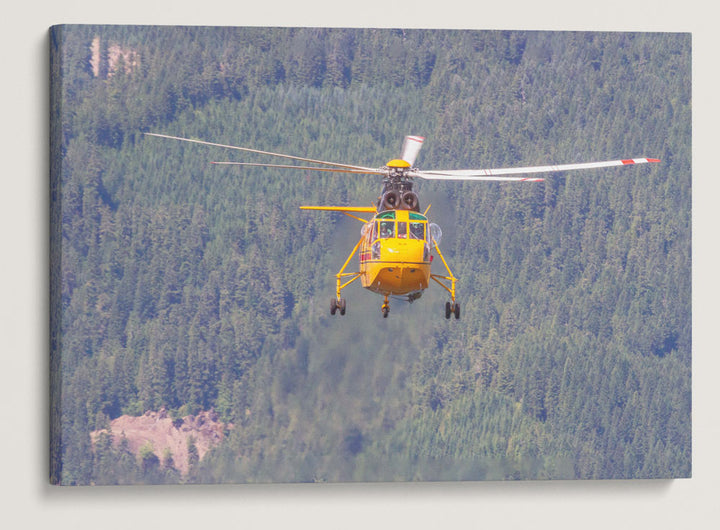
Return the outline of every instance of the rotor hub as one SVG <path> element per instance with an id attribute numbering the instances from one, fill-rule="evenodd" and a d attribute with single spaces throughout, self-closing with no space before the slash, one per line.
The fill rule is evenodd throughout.
<path id="1" fill-rule="evenodd" d="M 389 190 L 395 190 L 401 192 L 408 191 L 412 191 L 413 187 L 413 178 L 408 174 L 412 168 L 409 165 L 405 167 L 395 167 L 388 165 L 383 168 L 385 175 L 383 181 L 383 193 Z"/>
<path id="2" fill-rule="evenodd" d="M 391 168 L 408 168 L 412 167 L 410 163 L 404 160 L 400 159 L 394 159 L 389 161 L 386 165 L 386 167 Z"/>

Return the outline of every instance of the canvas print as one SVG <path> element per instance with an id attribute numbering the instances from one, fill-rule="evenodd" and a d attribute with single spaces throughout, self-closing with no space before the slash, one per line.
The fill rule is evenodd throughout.
<path id="1" fill-rule="evenodd" d="M 691 474 L 691 34 L 681 33 L 573 32 L 347 28 L 210 27 L 62 25 L 50 29 L 50 224 L 50 482 L 65 485 L 690 478 Z"/>

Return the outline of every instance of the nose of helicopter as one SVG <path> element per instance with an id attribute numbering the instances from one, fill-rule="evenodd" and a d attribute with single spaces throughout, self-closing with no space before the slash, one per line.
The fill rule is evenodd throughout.
<path id="1" fill-rule="evenodd" d="M 424 241 L 418 240 L 398 238 L 390 238 L 382 240 L 380 261 L 389 262 L 418 263 L 423 263 L 424 252 L 425 246 Z"/>
<path id="2" fill-rule="evenodd" d="M 425 260 L 425 241 L 397 238 L 382 239 L 380 260 L 368 264 L 368 281 L 367 287 L 383 294 L 393 294 L 400 295 L 416 291 L 427 289 L 430 271 L 430 262 Z"/>

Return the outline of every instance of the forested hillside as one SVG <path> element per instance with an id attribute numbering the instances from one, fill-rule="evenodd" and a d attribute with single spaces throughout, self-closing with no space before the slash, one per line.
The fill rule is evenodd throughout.
<path id="1" fill-rule="evenodd" d="M 65 26 L 51 31 L 51 282 L 51 481 L 66 484 L 105 483 L 647 478 L 691 476 L 691 42 L 689 34 L 514 32 L 289 28 L 199 28 L 116 26 Z M 416 183 L 423 206 L 444 231 L 441 247 L 457 278 L 462 320 L 444 320 L 445 291 L 434 285 L 413 305 L 394 302 L 389 319 L 382 319 L 379 297 L 354 285 L 347 289 L 348 315 L 331 317 L 327 305 L 334 292 L 334 276 L 359 237 L 360 223 L 339 214 L 300 211 L 300 204 L 371 205 L 382 183 L 371 176 L 214 166 L 212 160 L 269 161 L 260 157 L 145 136 L 146 130 L 375 168 L 398 156 L 404 135 L 417 133 L 427 138 L 416 164 L 424 169 L 457 169 L 580 162 L 644 156 L 661 158 L 660 164 L 549 175 L 543 183 Z M 184 477 L 167 461 L 134 456 L 124 444 L 91 447 L 90 431 L 108 427 L 110 419 L 163 408 L 175 418 L 212 409 L 235 428 Z"/>

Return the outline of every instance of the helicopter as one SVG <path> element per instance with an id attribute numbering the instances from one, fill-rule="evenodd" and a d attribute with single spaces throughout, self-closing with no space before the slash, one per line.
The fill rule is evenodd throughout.
<path id="1" fill-rule="evenodd" d="M 382 191 L 372 206 L 299 206 L 304 210 L 312 210 L 338 212 L 362 222 L 361 236 L 336 275 L 336 292 L 330 303 L 330 314 L 346 315 L 347 303 L 341 291 L 360 278 L 362 287 L 385 297 L 380 311 L 386 319 L 390 311 L 389 298 L 394 297 L 411 303 L 420 298 L 432 280 L 446 290 L 450 297 L 444 307 L 445 319 L 460 319 L 460 305 L 455 298 L 457 281 L 439 247 L 442 231 L 438 225 L 430 222 L 427 216 L 430 205 L 421 213 L 419 196 L 413 189 L 413 179 L 464 181 L 495 181 L 540 182 L 543 178 L 529 175 L 587 169 L 661 162 L 656 158 L 638 158 L 570 164 L 486 169 L 438 170 L 421 170 L 413 165 L 426 138 L 409 134 L 404 140 L 400 158 L 390 160 L 383 167 L 370 167 L 332 162 L 163 134 L 146 132 L 145 135 L 278 157 L 319 166 L 221 161 L 211 164 L 253 167 L 267 167 L 296 170 L 378 175 L 383 177 Z M 445 267 L 446 274 L 436 274 L 431 271 L 435 251 Z M 359 271 L 345 272 L 356 252 L 359 257 Z M 370 219 L 361 218 L 354 214 L 370 214 Z"/>

